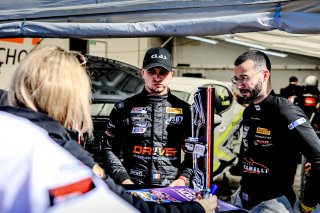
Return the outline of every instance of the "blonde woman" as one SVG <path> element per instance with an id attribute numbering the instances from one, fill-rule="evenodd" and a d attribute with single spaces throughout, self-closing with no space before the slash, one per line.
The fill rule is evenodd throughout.
<path id="1" fill-rule="evenodd" d="M 84 148 L 77 143 L 77 130 L 80 122 L 81 126 L 80 132 L 87 132 L 90 136 L 92 132 L 92 123 L 90 111 L 91 90 L 89 77 L 84 69 L 74 55 L 56 46 L 40 45 L 35 47 L 19 65 L 15 73 L 8 92 L 8 105 L 16 107 L 14 108 L 7 107 L 7 111 L 25 118 L 31 121 L 46 130 L 51 138 L 66 149 L 77 158 L 92 169 L 99 177 L 103 177 L 103 171 Z"/>

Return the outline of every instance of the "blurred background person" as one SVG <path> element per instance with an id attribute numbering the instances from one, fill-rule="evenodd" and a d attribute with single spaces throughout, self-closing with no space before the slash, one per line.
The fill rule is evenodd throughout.
<path id="1" fill-rule="evenodd" d="M 320 93 L 318 87 L 318 80 L 316 76 L 312 75 L 308 76 L 307 76 L 305 80 L 305 84 L 302 89 L 301 102 L 299 106 L 300 106 L 305 113 L 309 119 L 312 124 L 314 121 L 314 117 L 318 114 L 319 106 L 319 95 Z"/>
<path id="2" fill-rule="evenodd" d="M 298 78 L 294 76 L 291 76 L 289 79 L 289 85 L 287 87 L 283 88 L 280 89 L 280 94 L 281 96 L 286 98 L 290 100 L 291 102 L 296 103 L 300 100 L 296 99 L 299 98 L 301 96 L 302 92 L 302 88 L 299 84 L 298 86 Z"/>
<path id="3" fill-rule="evenodd" d="M 320 93 L 318 87 L 318 80 L 316 76 L 312 75 L 308 76 L 307 76 L 305 80 L 305 86 L 303 87 L 302 92 L 304 94 L 308 94 L 315 95 L 318 101 L 319 101 L 319 95 Z"/>

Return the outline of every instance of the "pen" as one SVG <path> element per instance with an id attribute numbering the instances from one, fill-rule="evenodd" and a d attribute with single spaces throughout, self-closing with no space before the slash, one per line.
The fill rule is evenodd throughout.
<path id="1" fill-rule="evenodd" d="M 215 193 L 217 189 L 218 188 L 216 184 L 212 184 L 211 188 L 205 188 L 203 192 L 203 195 L 202 195 L 204 199 L 206 199 L 215 194 Z"/>
<path id="2" fill-rule="evenodd" d="M 214 195 L 217 189 L 218 188 L 216 184 L 212 184 L 210 191 L 210 194 L 213 195 Z"/>

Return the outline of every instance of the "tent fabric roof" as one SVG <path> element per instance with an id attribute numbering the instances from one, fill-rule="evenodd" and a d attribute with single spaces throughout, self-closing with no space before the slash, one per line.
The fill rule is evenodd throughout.
<path id="1" fill-rule="evenodd" d="M 124 0 L 120 1 L 110 0 L 99 0 L 95 1 L 81 0 L 62 0 L 53 2 L 46 0 L 4 0 L 0 6 L 0 37 L 85 37 L 90 38 L 160 36 L 203 35 L 217 35 L 244 32 L 266 31 L 276 29 L 292 33 L 320 33 L 320 27 L 318 23 L 320 19 L 320 0 L 242 0 L 182 0 L 178 1 L 168 0 Z"/>
<path id="2" fill-rule="evenodd" d="M 270 49 L 281 50 L 320 58 L 320 49 L 319 45 L 320 35 L 320 0 L 178 0 L 58 0 L 54 1 L 46 0 L 2 0 L 0 7 L 0 38 L 22 37 L 67 38 L 97 38 L 148 37 L 201 36 L 215 36 L 227 34 L 233 34 L 234 38 L 251 42 L 262 43 Z M 300 36 L 296 34 L 305 34 Z"/>
<path id="3" fill-rule="evenodd" d="M 243 33 L 239 33 L 232 35 L 233 39 L 263 46 L 270 50 L 275 50 L 283 52 L 286 52 L 320 58 L 320 35 L 310 34 L 292 34 L 284 32 L 277 30 L 262 32 Z M 223 40 L 223 36 L 217 36 L 216 38 Z"/>

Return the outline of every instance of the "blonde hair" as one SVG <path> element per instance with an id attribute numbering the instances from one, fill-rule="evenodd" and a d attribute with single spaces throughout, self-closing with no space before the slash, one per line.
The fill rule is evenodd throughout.
<path id="1" fill-rule="evenodd" d="M 80 132 L 88 132 L 90 136 L 92 133 L 92 122 L 90 110 L 91 92 L 90 80 L 85 70 L 74 55 L 56 46 L 46 45 L 38 45 L 33 49 L 19 65 L 15 73 L 8 92 L 8 101 L 10 106 L 22 106 L 30 109 L 34 111 L 38 111 L 46 114 L 60 123 L 65 127 L 71 129 L 82 123 Z"/>

